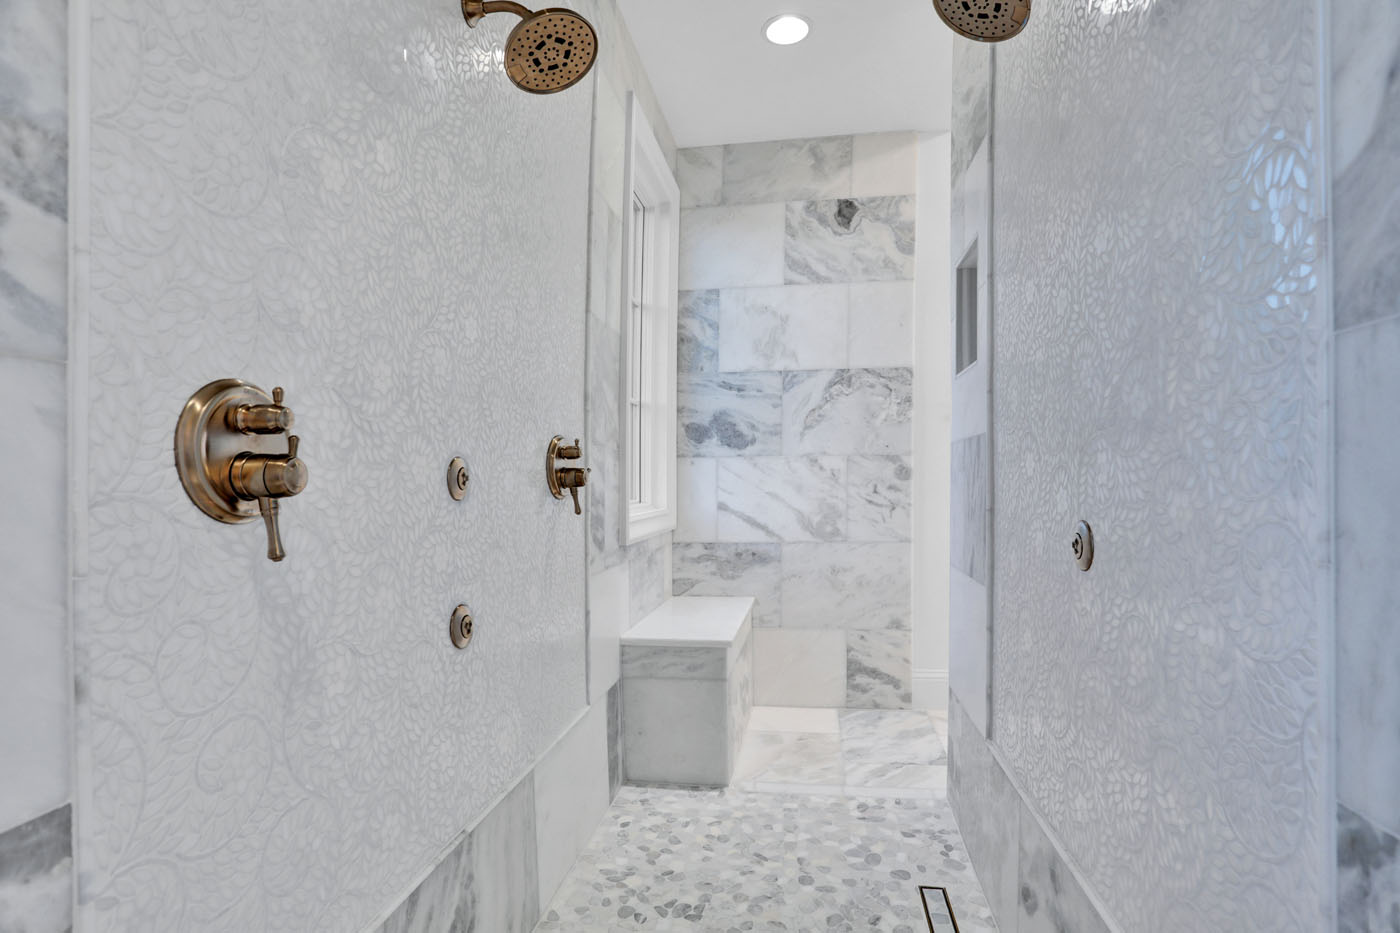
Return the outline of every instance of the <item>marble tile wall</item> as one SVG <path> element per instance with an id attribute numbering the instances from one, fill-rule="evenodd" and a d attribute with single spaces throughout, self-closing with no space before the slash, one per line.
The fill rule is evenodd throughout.
<path id="1" fill-rule="evenodd" d="M 0 7 L 0 282 L 0 397 L 8 402 L 13 424 L 0 444 L 0 473 L 26 477 L 23 494 L 8 494 L 0 516 L 0 642 L 0 795 L 0 930 L 43 931 L 66 929 L 71 925 L 69 808 L 70 672 L 67 627 L 67 214 L 67 28 L 65 4 L 38 0 L 16 0 Z"/>
<path id="2" fill-rule="evenodd" d="M 912 326 L 916 147 L 913 133 L 782 141 L 682 150 L 676 160 L 683 204 L 679 371 L 679 516 L 673 552 L 675 594 L 755 596 L 754 686 L 758 702 L 777 705 L 906 706 L 910 703 L 910 531 L 912 459 Z"/>
<path id="3" fill-rule="evenodd" d="M 1393 196 L 1400 163 L 1400 2 L 1365 3 L 1341 0 L 1331 5 L 1334 279 L 1335 495 L 1338 849 L 1338 929 L 1344 933 L 1394 929 L 1400 926 L 1400 783 L 1400 583 L 1395 556 L 1400 553 L 1400 445 L 1394 437 L 1395 401 L 1400 395 L 1400 201 Z"/>

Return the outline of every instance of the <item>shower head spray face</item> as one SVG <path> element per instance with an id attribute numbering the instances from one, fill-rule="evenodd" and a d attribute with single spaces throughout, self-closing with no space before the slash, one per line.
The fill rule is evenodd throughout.
<path id="1" fill-rule="evenodd" d="M 934 7 L 946 24 L 956 32 L 969 39 L 986 42 L 997 42 L 1012 38 L 1023 29 L 1030 15 L 1031 0 L 933 0 Z"/>
<path id="2" fill-rule="evenodd" d="M 582 80 L 592 68 L 598 54 L 598 39 L 593 27 L 583 16 L 566 9 L 543 9 L 536 12 L 509 0 L 462 0 L 463 15 L 473 28 L 486 14 L 498 12 L 511 12 L 521 17 L 521 21 L 508 36 L 505 47 L 505 69 L 508 77 L 518 87 L 533 94 L 549 94 L 567 89 Z"/>

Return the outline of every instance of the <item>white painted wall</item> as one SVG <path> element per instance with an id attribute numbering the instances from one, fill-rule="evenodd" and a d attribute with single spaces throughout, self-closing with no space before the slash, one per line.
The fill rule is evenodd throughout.
<path id="1" fill-rule="evenodd" d="M 949 483 L 952 356 L 950 307 L 951 289 L 948 260 L 950 245 L 950 134 L 921 135 L 918 141 L 914 337 L 915 346 L 914 389 L 913 615 L 913 701 L 917 708 L 947 709 L 948 676 L 950 543 Z"/>

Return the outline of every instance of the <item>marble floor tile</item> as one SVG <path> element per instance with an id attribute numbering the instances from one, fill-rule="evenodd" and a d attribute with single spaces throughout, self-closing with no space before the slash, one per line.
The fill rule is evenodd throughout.
<path id="1" fill-rule="evenodd" d="M 1344 806 L 1338 806 L 1338 933 L 1370 933 L 1393 930 L 1400 915 L 1400 841 Z"/>
<path id="2" fill-rule="evenodd" d="M 838 136 L 812 139 L 797 139 L 729 145 L 725 147 L 723 174 L 723 200 L 725 204 L 798 201 L 820 198 L 839 198 L 850 194 L 853 149 L 851 136 Z"/>
<path id="3" fill-rule="evenodd" d="M 914 200 L 911 196 L 796 202 L 786 204 L 784 251 L 786 283 L 852 282 L 913 280 L 915 240 Z"/>
<path id="4" fill-rule="evenodd" d="M 753 708 L 749 729 L 756 732 L 795 732 L 825 734 L 839 734 L 840 730 L 838 711 L 834 709 L 762 706 Z"/>
<path id="5" fill-rule="evenodd" d="M 945 886 L 964 933 L 985 933 L 997 930 L 945 801 L 752 794 L 736 791 L 692 792 L 626 787 L 542 919 L 539 930 L 556 933 L 602 930 L 771 931 L 853 933 L 924 933 L 927 927 L 919 885 Z"/>
<path id="6" fill-rule="evenodd" d="M 750 731 L 745 738 L 732 782 L 735 787 L 751 789 L 763 784 L 800 785 L 816 785 L 839 793 L 844 781 L 841 753 L 841 742 L 839 736 L 829 734 L 760 732 Z"/>

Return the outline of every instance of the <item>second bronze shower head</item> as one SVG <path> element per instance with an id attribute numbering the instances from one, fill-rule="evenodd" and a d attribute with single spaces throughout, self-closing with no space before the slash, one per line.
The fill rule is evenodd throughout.
<path id="1" fill-rule="evenodd" d="M 462 12 L 469 26 L 473 27 L 486 15 L 499 12 L 513 13 L 522 18 L 505 41 L 505 69 L 508 77 L 518 87 L 533 94 L 549 94 L 564 90 L 582 80 L 592 68 L 598 53 L 597 35 L 590 23 L 582 16 L 570 10 L 551 8 L 536 12 L 510 0 L 461 0 Z"/>

